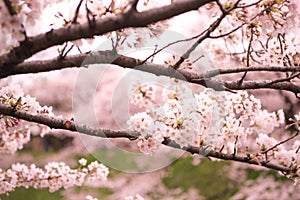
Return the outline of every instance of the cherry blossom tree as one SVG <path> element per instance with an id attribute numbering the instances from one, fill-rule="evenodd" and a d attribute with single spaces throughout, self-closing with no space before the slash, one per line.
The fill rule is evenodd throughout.
<path id="1" fill-rule="evenodd" d="M 164 146 L 209 158 L 213 160 L 229 160 L 248 165 L 255 165 L 274 170 L 291 179 L 297 184 L 300 174 L 300 143 L 299 136 L 300 117 L 297 106 L 300 91 L 299 78 L 299 16 L 297 0 L 172 0 L 168 1 L 144 0 L 105 0 L 101 1 L 83 0 L 56 1 L 2 0 L 0 4 L 0 76 L 1 80 L 0 99 L 1 153 L 14 154 L 29 142 L 32 134 L 37 134 L 42 137 L 51 130 L 60 129 L 94 138 L 127 138 L 145 155 L 160 154 Z M 97 161 L 90 163 L 80 158 L 78 168 L 73 169 L 63 162 L 51 162 L 43 167 L 15 163 L 8 169 L 0 169 L 0 194 L 7 194 L 19 187 L 47 188 L 51 191 L 81 185 L 88 179 L 105 181 L 109 172 L 108 168 Z M 90 121 L 88 107 L 79 107 L 93 98 L 92 75 L 102 76 L 96 72 L 109 65 L 138 72 L 140 80 L 130 77 L 124 85 L 128 84 L 128 94 L 119 98 L 127 100 L 135 108 L 125 121 L 120 122 L 119 129 L 108 129 L 95 125 Z M 68 69 L 79 74 L 76 83 L 65 82 L 74 87 L 73 112 L 65 116 L 58 116 L 51 105 L 43 106 L 33 97 L 24 93 L 22 86 L 28 84 L 27 73 L 34 77 L 44 73 L 53 83 L 39 86 L 34 84 L 32 86 L 45 94 L 56 80 L 55 72 Z M 261 90 L 276 91 L 287 105 L 273 111 L 267 110 L 255 92 Z M 181 32 L 187 35 L 181 38 L 168 31 L 177 26 L 178 32 L 178 23 L 183 27 Z M 139 194 L 125 199 L 144 199 Z M 141 74 L 152 74 L 149 79 L 143 79 Z M 251 196 L 245 188 L 243 196 Z M 95 199 L 91 195 L 85 199 Z M 236 199 L 244 197 L 236 195 Z M 85 97 L 81 96 L 84 89 Z"/>

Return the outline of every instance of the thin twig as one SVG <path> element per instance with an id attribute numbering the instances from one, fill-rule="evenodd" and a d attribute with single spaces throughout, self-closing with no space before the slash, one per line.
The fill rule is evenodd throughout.
<path id="1" fill-rule="evenodd" d="M 286 78 L 285 78 L 274 80 L 268 83 L 270 85 L 274 84 L 275 83 L 283 82 L 292 80 L 292 79 L 300 76 L 300 73 L 297 73 L 293 75 Z"/>
<path id="2" fill-rule="evenodd" d="M 190 54 L 200 45 L 200 43 L 210 36 L 211 33 L 220 25 L 223 20 L 231 11 L 235 9 L 235 8 L 241 0 L 238 0 L 234 5 L 233 7 L 227 10 L 225 11 L 227 12 L 222 12 L 221 16 L 215 21 L 205 30 L 205 34 L 202 35 L 180 58 L 172 67 L 176 70 L 178 69 L 180 65 L 184 62 L 184 60 L 189 58 Z"/>
<path id="3" fill-rule="evenodd" d="M 77 19 L 79 14 L 80 8 L 82 4 L 83 0 L 80 0 L 80 2 L 78 4 L 77 8 L 76 8 L 74 17 L 72 21 L 73 24 L 76 24 L 77 23 Z"/>
<path id="4" fill-rule="evenodd" d="M 250 36 L 249 45 L 247 50 L 246 67 L 249 68 L 250 64 L 251 49 L 251 45 L 253 40 L 253 36 L 252 27 L 250 30 L 251 34 Z M 243 75 L 241 79 L 239 80 L 239 84 L 242 84 L 245 78 L 246 78 L 247 72 L 247 70 Z"/>
<path id="5" fill-rule="evenodd" d="M 12 2 L 11 4 L 10 0 L 4 0 L 4 2 L 8 11 L 11 16 L 18 14 L 17 13 L 15 9 L 13 7 Z"/>
<path id="6" fill-rule="evenodd" d="M 294 138 L 299 135 L 299 131 L 297 131 L 296 134 L 278 143 L 272 147 L 266 150 L 261 152 L 263 154 L 265 154 L 270 151 L 283 144 Z"/>
<path id="7" fill-rule="evenodd" d="M 295 152 L 296 153 L 298 153 L 300 149 L 300 145 Z"/>
<path id="8" fill-rule="evenodd" d="M 206 32 L 204 31 L 199 34 L 195 36 L 185 39 L 179 40 L 169 43 L 163 47 L 158 50 L 157 50 L 146 58 L 142 63 L 144 64 L 145 63 L 152 57 L 154 56 L 163 50 L 173 45 L 183 42 L 187 42 L 198 38 Z"/>

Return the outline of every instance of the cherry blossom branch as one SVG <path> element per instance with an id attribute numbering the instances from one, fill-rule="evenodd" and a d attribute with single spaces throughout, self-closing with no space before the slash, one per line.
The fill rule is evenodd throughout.
<path id="1" fill-rule="evenodd" d="M 285 82 L 273 83 L 273 81 L 271 80 L 264 80 L 260 81 L 243 81 L 242 85 L 238 82 L 234 81 L 223 82 L 224 86 L 232 90 L 237 90 L 256 89 L 268 88 L 270 89 L 283 90 L 290 91 L 296 94 L 300 93 L 300 89 L 299 85 L 295 84 L 291 82 Z"/>
<path id="2" fill-rule="evenodd" d="M 85 125 L 76 124 L 70 120 L 60 119 L 62 118 L 48 117 L 50 116 L 40 114 L 34 115 L 28 113 L 23 111 L 17 111 L 12 107 L 10 107 L 0 104 L 0 114 L 5 115 L 6 115 L 31 122 L 42 124 L 54 129 L 62 129 L 71 131 L 75 132 L 79 132 L 84 134 L 98 137 L 119 138 L 126 138 L 133 139 L 137 137 L 138 136 L 134 133 L 130 133 L 129 131 L 119 131 L 106 129 L 92 128 Z"/>
<path id="3" fill-rule="evenodd" d="M 17 111 L 12 107 L 6 106 L 0 104 L 0 112 L 2 115 L 6 115 L 14 117 L 28 121 L 37 123 L 42 124 L 54 129 L 62 129 L 98 137 L 115 138 L 127 138 L 131 140 L 137 139 L 139 133 L 131 132 L 127 130 L 115 130 L 96 128 L 92 128 L 85 125 L 80 125 L 72 121 L 59 118 L 50 117 L 46 115 L 35 115 L 29 114 L 23 111 Z M 251 159 L 249 156 L 239 156 L 231 154 L 226 154 L 219 152 L 214 151 L 210 151 L 204 154 L 207 157 L 211 157 L 226 160 L 238 161 L 239 162 L 263 166 L 267 168 L 276 170 L 281 171 L 287 173 L 289 173 L 293 170 L 290 168 L 274 164 L 270 162 Z M 165 145 L 184 150 L 193 154 L 202 154 L 201 148 L 191 147 L 186 148 L 182 148 L 174 142 L 166 139 L 163 143 Z"/>
<path id="4" fill-rule="evenodd" d="M 220 159 L 225 160 L 229 160 L 236 161 L 244 163 L 256 165 L 263 166 L 267 168 L 272 169 L 283 172 L 289 173 L 293 170 L 290 168 L 278 165 L 275 164 L 267 161 L 261 161 L 252 159 L 247 156 L 239 156 L 232 154 L 227 154 L 215 151 L 210 151 L 204 156 L 209 157 L 211 157 Z M 201 156 L 201 150 L 200 148 L 190 147 L 185 150 L 193 154 L 200 154 Z M 171 147 L 181 148 L 179 146 L 177 147 L 175 145 Z"/>
<path id="5" fill-rule="evenodd" d="M 240 25 L 225 33 L 213 36 L 214 35 L 210 35 L 209 38 L 213 39 L 220 38 L 228 36 L 241 28 L 248 23 L 244 22 L 240 24 Z M 272 3 L 263 10 L 257 14 L 249 20 L 250 22 L 257 18 L 259 16 L 263 14 L 263 13 L 274 5 L 274 3 Z M 256 5 L 262 1 L 260 0 L 259 1 L 254 3 L 243 6 L 236 6 L 236 8 L 243 8 L 250 7 Z"/>
<path id="6" fill-rule="evenodd" d="M 54 58 L 46 60 L 28 61 L 14 66 L 11 66 L 2 71 L 0 69 L 0 78 L 4 78 L 8 76 L 20 74 L 35 73 L 45 72 L 67 68 L 76 67 L 83 67 L 86 59 L 88 60 L 89 64 L 113 64 L 118 65 L 122 67 L 129 68 L 133 68 L 141 65 L 142 61 L 138 59 L 133 58 L 117 54 L 113 51 L 99 51 L 97 52 L 89 53 L 67 56 L 62 57 L 60 56 Z"/>
<path id="7" fill-rule="evenodd" d="M 225 17 L 236 8 L 237 5 L 239 4 L 240 0 L 238 0 L 232 7 L 228 9 L 224 9 L 220 4 L 218 0 L 217 3 L 219 5 L 220 9 L 222 12 L 221 16 L 209 26 L 209 28 L 205 30 L 205 34 L 204 34 L 200 37 L 198 39 L 180 58 L 173 66 L 174 69 L 178 69 L 181 64 L 187 59 L 188 59 L 190 55 L 205 39 L 209 37 L 212 32 L 217 29 Z"/>
<path id="8" fill-rule="evenodd" d="M 80 166 L 74 170 L 69 166 L 63 162 L 50 162 L 42 168 L 37 167 L 34 165 L 29 166 L 24 164 L 17 163 L 12 165 L 10 169 L 5 170 L 5 171 L 1 169 L 1 180 L 0 185 L 1 187 L 0 194 L 8 194 L 13 191 L 17 188 L 22 187 L 29 188 L 27 187 L 32 187 L 36 189 L 41 188 L 49 188 L 49 192 L 54 192 L 62 188 L 67 188 L 77 186 L 82 186 L 86 180 L 95 181 L 93 180 L 106 181 L 109 173 L 109 169 L 105 166 L 97 161 L 93 161 L 87 165 L 87 159 L 80 159 L 79 162 Z M 12 173 L 15 176 L 11 176 Z"/>
<path id="9" fill-rule="evenodd" d="M 299 72 L 286 78 L 278 79 L 271 81 L 270 84 L 272 84 L 282 82 L 289 81 L 300 76 L 300 73 Z"/>
<path id="10" fill-rule="evenodd" d="M 172 42 L 166 45 L 153 53 L 146 58 L 143 62 L 144 63 L 152 57 L 154 56 L 166 48 L 178 43 L 193 40 L 199 38 L 198 40 L 201 42 L 202 41 L 207 38 L 212 38 L 210 39 L 224 37 L 229 35 L 238 30 L 245 25 L 247 24 L 245 23 L 243 23 L 232 30 L 224 34 L 213 36 L 210 33 L 207 37 L 203 36 L 202 35 L 206 34 L 209 31 L 211 33 L 213 32 L 212 27 L 211 26 L 212 26 L 219 21 L 221 22 L 222 21 L 224 17 L 220 16 L 222 17 L 218 18 L 210 27 L 199 34 L 189 38 L 181 40 L 178 40 L 174 42 Z M 236 8 L 244 8 L 248 7 L 253 6 L 261 2 L 263 0 L 258 0 L 260 1 L 244 6 L 236 6 Z M 253 17 L 252 17 L 250 21 L 252 21 L 268 9 L 272 4 L 271 5 L 262 11 L 258 14 Z M 216 1 L 223 13 L 225 13 L 226 12 L 219 1 Z M 194 44 L 198 46 L 201 43 L 197 44 L 197 42 Z M 204 38 L 202 39 L 200 39 L 201 35 Z M 175 63 L 175 69 L 177 68 Z"/>
<path id="11" fill-rule="evenodd" d="M 201 85 L 206 87 L 210 87 L 219 90 L 229 89 L 231 90 L 254 89 L 266 88 L 290 91 L 294 93 L 300 93 L 300 86 L 292 82 L 281 82 L 285 80 L 277 79 L 281 81 L 271 80 L 266 80 L 244 81 L 241 85 L 239 82 L 231 81 L 225 81 L 221 82 L 210 78 L 224 74 L 232 74 L 244 72 L 257 72 L 262 71 L 275 72 L 300 72 L 300 67 L 298 66 L 286 68 L 287 67 L 271 66 L 263 66 L 246 68 L 216 69 L 208 71 L 202 74 L 198 74 L 181 68 L 175 70 L 171 67 L 167 65 L 160 65 L 149 63 L 148 62 L 143 64 L 143 60 L 133 58 L 126 56 L 124 56 L 112 51 L 99 51 L 91 53 L 67 56 L 62 59 L 59 57 L 47 60 L 33 61 L 28 61 L 6 69 L 0 73 L 0 79 L 11 75 L 31 73 L 48 72 L 46 71 L 58 70 L 73 67 L 84 67 L 88 64 L 114 64 L 121 67 L 133 69 L 151 73 L 160 76 L 166 76 Z"/>
<path id="12" fill-rule="evenodd" d="M 161 48 L 157 50 L 146 58 L 143 62 L 144 63 L 146 63 L 149 59 L 162 51 L 167 48 L 171 46 L 179 43 L 184 42 L 190 41 L 198 38 L 205 33 L 206 30 L 204 31 L 199 34 L 189 38 L 185 39 L 179 40 L 169 43 Z"/>
<path id="13" fill-rule="evenodd" d="M 117 54 L 113 51 L 99 51 L 98 52 L 81 54 L 76 55 L 66 56 L 61 60 L 60 57 L 44 60 L 28 61 L 8 68 L 0 72 L 0 78 L 4 78 L 12 75 L 32 73 L 37 73 L 63 69 L 67 68 L 78 67 L 82 67 L 85 60 L 87 58 L 90 64 L 114 64 L 126 68 L 134 68 L 143 65 L 147 65 L 153 68 L 168 68 L 168 65 L 158 65 L 146 62 L 143 60 Z M 221 75 L 226 74 L 233 74 L 245 72 L 258 72 L 262 71 L 273 72 L 300 72 L 300 66 L 285 67 L 277 66 L 262 65 L 260 66 L 247 68 L 243 67 L 223 69 L 223 68 L 210 70 L 199 75 L 198 79 L 203 78 L 210 78 Z M 195 79 L 196 75 L 189 77 Z M 94 56 L 98 56 L 94 59 L 90 59 Z M 177 71 L 185 71 L 184 69 L 180 69 Z M 159 72 L 159 69 L 155 70 Z"/>
<path id="14" fill-rule="evenodd" d="M 266 150 L 261 152 L 263 154 L 265 154 L 270 151 L 283 144 L 289 141 L 290 140 L 291 140 L 297 136 L 299 135 L 299 131 L 297 131 L 296 134 L 295 134 L 288 138 L 282 141 L 270 148 Z"/>
<path id="15" fill-rule="evenodd" d="M 266 65 L 262 65 L 260 66 L 247 68 L 243 67 L 238 68 L 218 69 L 211 70 L 206 72 L 202 74 L 201 75 L 202 78 L 210 78 L 218 75 L 227 74 L 232 74 L 244 72 L 258 72 L 262 71 L 275 72 L 300 72 L 300 66 L 289 67 L 273 66 Z"/>
<path id="16" fill-rule="evenodd" d="M 222 91 L 226 90 L 227 91 L 238 90 L 261 89 L 265 88 L 268 89 L 283 90 L 292 92 L 297 95 L 300 91 L 300 86 L 292 82 L 278 82 L 271 80 L 259 80 L 243 81 L 243 83 L 240 83 L 240 81 L 221 81 L 204 78 L 198 79 L 199 78 L 195 79 L 188 80 L 188 82 L 203 85 L 201 86 L 212 88 L 217 91 Z"/>
<path id="17" fill-rule="evenodd" d="M 28 37 L 25 41 L 21 42 L 19 46 L 14 48 L 8 53 L 0 56 L 0 71 L 13 65 L 19 64 L 36 53 L 53 46 L 62 44 L 67 41 L 71 41 L 83 38 L 91 38 L 96 35 L 101 35 L 112 31 L 130 27 L 144 27 L 150 24 L 170 18 L 190 11 L 195 10 L 209 2 L 213 2 L 213 0 L 203 0 L 199 1 L 191 0 L 185 0 L 183 1 L 177 1 L 169 5 L 140 12 L 135 12 L 125 13 L 114 16 L 105 17 L 104 19 L 97 20 L 82 24 L 73 24 L 57 29 L 53 29 L 45 33 L 40 34 L 33 37 Z"/>

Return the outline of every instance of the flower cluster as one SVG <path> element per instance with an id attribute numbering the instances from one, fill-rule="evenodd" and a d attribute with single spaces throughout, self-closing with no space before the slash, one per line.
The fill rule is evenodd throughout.
<path id="1" fill-rule="evenodd" d="M 48 132 L 50 128 L 34 123 L 32 123 L 12 117 L 4 115 L 0 115 L 0 126 L 1 130 L 0 145 L 0 151 L 2 152 L 15 153 L 18 149 L 22 149 L 24 144 L 29 142 L 31 133 L 38 129 L 38 133 L 42 136 Z M 16 85 L 15 86 L 5 87 L 0 88 L 0 104 L 12 107 L 17 111 L 25 111 L 31 114 L 42 114 L 53 115 L 51 106 L 49 109 L 47 106 L 41 107 L 37 101 L 33 98 L 28 95 L 25 96 L 20 86 Z"/>
<path id="2" fill-rule="evenodd" d="M 84 4 L 83 2 L 78 10 L 79 1 L 75 0 L 67 1 L 58 0 L 52 1 L 22 0 L 14 0 L 9 1 L 11 5 L 7 6 L 4 1 L 0 1 L 0 41 L 3 48 L 0 49 L 0 55 L 6 53 L 14 47 L 18 46 L 20 42 L 24 41 L 28 35 L 32 34 L 30 29 L 34 29 L 39 31 L 45 29 L 44 25 L 51 26 L 51 28 L 58 28 L 73 23 L 84 23 L 89 21 L 101 19 L 110 16 L 119 14 L 126 10 L 129 2 L 120 0 L 116 1 L 107 0 L 101 1 L 97 1 L 87 0 Z M 143 1 L 138 4 L 138 10 L 143 10 L 160 5 L 165 5 L 171 3 L 168 1 Z M 114 32 L 119 36 L 124 36 L 125 39 L 129 35 L 133 34 L 137 31 L 133 28 Z M 164 26 L 165 23 L 159 23 L 155 24 L 149 25 L 149 35 L 154 36 L 158 34 L 156 27 Z M 135 38 L 134 45 L 139 46 L 141 41 L 143 44 L 143 37 L 146 35 L 140 34 Z M 76 44 L 80 44 L 80 42 L 76 40 Z M 44 12 L 46 17 L 42 16 Z M 62 7 L 69 9 L 61 9 Z M 39 24 L 40 27 L 35 26 Z"/>
<path id="3" fill-rule="evenodd" d="M 260 153 L 259 151 L 256 155 L 257 158 L 262 159 L 266 158 L 273 161 L 275 163 L 292 169 L 292 172 L 288 175 L 292 177 L 295 176 L 293 175 L 300 176 L 300 170 L 299 172 L 300 162 L 300 156 L 299 152 L 300 148 L 300 141 L 298 140 L 294 140 L 293 143 L 289 143 L 289 145 L 284 145 L 282 144 L 286 142 L 279 141 L 276 139 L 266 134 L 260 133 L 256 139 L 256 143 L 259 147 Z M 299 135 L 299 115 L 295 115 L 295 119 L 289 119 L 294 122 L 286 127 L 289 127 L 294 125 L 298 130 L 294 135 L 288 137 L 284 140 L 282 141 L 286 141 L 290 140 L 295 137 Z"/>
<path id="4" fill-rule="evenodd" d="M 291 25 L 290 23 L 294 20 L 297 15 L 297 10 L 295 6 L 296 4 L 296 0 L 280 0 L 276 1 L 270 0 L 265 0 L 258 2 L 254 0 L 252 1 L 240 1 L 237 7 L 228 17 L 230 24 L 236 24 L 239 22 L 247 24 L 247 28 L 248 34 L 253 34 L 258 37 L 262 34 L 273 34 L 280 30 L 282 30 L 287 27 Z M 223 1 L 223 8 L 228 9 L 232 8 L 237 1 Z"/>
<path id="5" fill-rule="evenodd" d="M 42 9 L 48 4 L 44 1 L 32 0 L 14 0 L 12 1 L 7 1 L 11 3 L 11 11 L 8 10 L 8 6 L 2 0 L 0 3 L 0 37 L 1 43 L 3 48 L 0 49 L 0 55 L 8 50 L 13 47 L 18 46 L 19 42 L 25 40 L 26 35 L 25 30 L 29 27 L 33 26 L 40 17 L 42 13 Z"/>
<path id="6" fill-rule="evenodd" d="M 173 55 L 168 58 L 165 58 L 164 63 L 165 64 L 171 66 L 175 63 L 176 63 L 176 61 L 180 59 L 180 56 L 176 55 Z M 188 59 L 185 59 L 180 65 L 179 67 L 183 69 L 192 69 L 193 62 Z"/>
<path id="7" fill-rule="evenodd" d="M 150 153 L 158 149 L 165 137 L 172 139 L 182 146 L 186 146 L 191 143 L 194 143 L 197 137 L 197 133 L 194 128 L 197 124 L 197 114 L 195 105 L 193 105 L 193 101 L 191 101 L 192 94 L 188 87 L 183 86 L 179 87 L 175 85 L 163 89 L 162 95 L 165 102 L 162 106 L 158 106 L 153 104 L 151 109 L 147 112 L 138 113 L 130 118 L 128 122 L 129 127 L 133 130 L 142 133 L 138 140 L 138 145 L 141 151 L 145 153 Z M 136 101 L 135 104 L 139 104 L 143 101 Z M 155 87 L 153 84 L 147 87 Z"/>
<path id="8" fill-rule="evenodd" d="M 238 6 L 225 17 L 220 25 L 215 32 L 211 33 L 214 35 L 220 35 L 224 34 L 227 36 L 209 42 L 209 48 L 212 55 L 217 61 L 224 63 L 228 63 L 228 59 L 236 58 L 240 60 L 242 65 L 254 65 L 261 64 L 270 65 L 299 66 L 299 35 L 292 35 L 286 30 L 293 30 L 299 28 L 299 17 L 298 0 L 280 0 L 276 1 L 270 0 L 254 1 L 239 1 Z M 222 15 L 218 5 L 214 3 L 212 3 L 202 12 L 211 17 Z M 233 7 L 237 1 L 229 1 L 220 1 L 225 10 Z M 237 28 L 239 28 L 235 31 L 232 31 Z M 229 31 L 232 33 L 228 35 Z"/>
<path id="9" fill-rule="evenodd" d="M 95 161 L 86 166 L 82 165 L 77 169 L 72 169 L 66 164 L 62 162 L 51 162 L 44 166 L 44 168 L 40 168 L 33 164 L 29 166 L 23 164 L 17 163 L 12 165 L 10 169 L 4 170 L 0 168 L 0 194 L 7 194 L 12 191 L 16 188 L 21 187 L 26 187 L 24 188 L 32 187 L 36 189 L 41 188 L 49 188 L 49 191 L 52 192 L 59 190 L 61 188 L 68 188 L 74 186 L 81 186 L 87 178 L 94 180 L 106 181 L 109 171 L 107 167 Z M 84 162 L 85 165 L 87 161 L 82 159 L 80 163 Z"/>
<path id="10" fill-rule="evenodd" d="M 153 101 L 155 97 L 155 87 L 154 87 L 151 85 L 145 85 L 137 84 L 132 87 L 130 93 L 130 102 L 137 104 L 135 105 L 144 106 L 148 106 L 152 105 Z"/>
<path id="11" fill-rule="evenodd" d="M 180 84 L 168 87 L 167 91 L 163 91 L 165 102 L 161 105 L 155 105 L 145 112 L 138 113 L 132 116 L 128 121 L 129 128 L 134 131 L 140 133 L 137 145 L 143 153 L 150 153 L 159 149 L 161 144 L 164 139 L 168 139 L 172 140 L 182 147 L 194 146 L 195 147 L 207 147 L 211 150 L 231 154 L 249 156 L 261 160 L 270 159 L 279 165 L 294 168 L 296 173 L 300 163 L 299 148 L 299 141 L 295 141 L 293 148 L 286 149 L 278 140 L 270 136 L 275 129 L 283 125 L 285 121 L 284 114 L 282 110 L 271 112 L 262 109 L 261 103 L 258 99 L 244 91 L 240 91 L 236 93 L 225 92 L 217 92 L 210 89 L 206 89 L 202 92 L 191 97 L 190 91 L 186 85 L 182 86 Z M 299 117 L 297 114 L 295 122 L 299 127 L 298 121 Z M 253 138 L 256 142 L 257 146 L 253 148 Z M 249 150 L 253 152 L 250 156 Z"/>
<path id="12" fill-rule="evenodd" d="M 167 88 L 162 91 L 162 95 L 165 102 L 162 106 L 156 105 L 146 112 L 138 113 L 131 117 L 128 124 L 131 129 L 140 133 L 141 137 L 138 143 L 139 147 L 145 152 L 145 146 L 148 151 L 157 149 L 159 145 L 164 138 L 168 138 L 175 141 L 182 147 L 191 145 L 194 146 L 207 145 L 216 150 L 226 147 L 230 149 L 240 147 L 246 140 L 247 134 L 258 133 L 269 133 L 284 122 L 283 112 L 281 111 L 270 113 L 265 110 L 261 110 L 261 102 L 252 95 L 249 96 L 247 92 L 238 92 L 236 95 L 228 92 L 218 92 L 208 89 L 198 94 L 193 94 L 187 85 L 178 85 L 175 84 Z M 135 103 L 141 103 L 141 101 Z"/>
<path id="13" fill-rule="evenodd" d="M 66 26 L 72 24 L 77 23 L 75 24 L 89 23 L 92 21 L 100 20 L 109 17 L 120 15 L 122 12 L 127 11 L 130 2 L 121 0 L 114 1 L 108 0 L 104 0 L 100 1 L 88 0 L 84 2 L 86 3 L 81 3 L 79 9 L 79 1 L 75 0 L 71 0 L 67 1 L 62 1 L 56 4 L 52 3 L 45 9 L 46 17 L 42 20 L 49 23 L 52 28 L 58 28 Z M 125 44 L 130 48 L 140 48 L 145 44 L 147 39 L 159 36 L 160 34 L 166 26 L 166 22 L 158 22 L 154 24 L 151 24 L 144 28 L 130 28 L 122 29 L 114 31 L 108 33 L 103 36 L 94 36 L 98 39 L 101 37 L 107 37 L 112 40 L 112 46 L 117 50 L 124 50 Z M 166 5 L 169 3 L 166 1 L 139 1 L 137 8 L 139 10 L 145 10 L 150 7 L 154 7 L 158 5 Z M 86 40 L 82 39 L 72 42 L 76 45 L 81 46 L 84 40 L 91 44 L 93 43 L 93 39 Z M 68 9 L 60 9 L 63 7 Z"/>

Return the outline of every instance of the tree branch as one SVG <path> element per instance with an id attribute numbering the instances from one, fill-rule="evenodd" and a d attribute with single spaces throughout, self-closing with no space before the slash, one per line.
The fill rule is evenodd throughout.
<path id="1" fill-rule="evenodd" d="M 89 127 L 85 125 L 81 125 L 77 124 L 68 120 L 55 118 L 40 114 L 36 115 L 29 114 L 24 111 L 17 111 L 12 107 L 7 106 L 0 104 L 0 114 L 18 118 L 18 119 L 22 119 L 27 121 L 34 122 L 45 125 L 51 128 L 55 129 L 59 129 L 68 130 L 73 132 L 77 132 L 88 135 L 93 136 L 99 137 L 114 138 L 127 138 L 133 140 L 138 137 L 139 133 L 134 133 L 127 130 L 115 130 L 96 128 Z M 263 166 L 267 168 L 276 170 L 288 173 L 292 172 L 292 169 L 290 168 L 274 164 L 270 162 L 254 160 L 246 156 L 239 156 L 231 154 L 226 154 L 219 152 L 211 151 L 204 155 L 208 157 L 218 158 L 219 159 L 236 161 L 250 164 Z M 193 154 L 201 154 L 201 148 L 194 147 L 182 148 L 174 142 L 166 139 L 163 143 L 164 144 L 171 147 L 180 149 L 184 150 Z"/>
<path id="2" fill-rule="evenodd" d="M 85 59 L 89 60 L 90 64 L 114 64 L 126 68 L 134 68 L 142 65 L 146 65 L 148 67 L 153 67 L 168 68 L 168 65 L 158 65 L 151 63 L 146 62 L 143 60 L 117 54 L 113 51 L 99 51 L 97 52 L 74 55 L 69 56 L 65 56 L 64 59 L 59 59 L 59 57 L 46 60 L 28 61 L 17 65 L 9 66 L 8 68 L 0 70 L 0 78 L 5 78 L 9 76 L 20 74 L 37 73 L 63 69 L 67 68 L 76 67 L 82 67 Z M 269 72 L 300 72 L 300 66 L 288 67 L 261 65 L 261 66 L 246 68 L 245 67 L 213 69 L 198 75 L 190 76 L 190 79 L 196 79 L 197 76 L 200 79 L 206 78 L 210 78 L 221 75 L 226 74 L 233 74 L 245 72 L 260 72 L 264 71 Z M 186 71 L 181 69 L 180 69 L 176 71 Z M 93 59 L 90 59 L 94 56 L 98 56 Z"/>
<path id="3" fill-rule="evenodd" d="M 283 82 L 273 83 L 273 81 L 271 80 L 263 80 L 261 81 L 244 81 L 241 85 L 239 82 L 233 81 L 223 82 L 224 86 L 232 90 L 236 90 L 255 89 L 261 89 L 266 88 L 279 90 L 283 90 L 290 91 L 296 94 L 300 93 L 300 86 L 291 82 Z"/>
<path id="4" fill-rule="evenodd" d="M 237 68 L 219 69 L 216 69 L 208 71 L 202 74 L 201 75 L 202 78 L 210 78 L 218 75 L 227 74 L 232 74 L 244 72 L 258 72 L 262 71 L 273 72 L 300 72 L 300 66 L 290 67 L 272 66 L 265 65 L 261 65 L 261 66 L 247 68 L 243 67 Z"/>
<path id="5" fill-rule="evenodd" d="M 217 90 L 225 90 L 226 88 L 231 90 L 258 89 L 265 88 L 289 91 L 295 93 L 300 93 L 300 86 L 290 81 L 282 82 L 274 80 L 259 80 L 245 81 L 241 84 L 235 81 L 220 81 L 211 79 L 216 76 L 226 74 L 232 74 L 244 72 L 257 72 L 261 71 L 276 72 L 300 72 L 300 66 L 290 67 L 289 68 L 276 66 L 264 66 L 245 68 L 221 69 L 216 69 L 205 72 L 201 74 L 198 74 L 194 72 L 179 68 L 178 70 L 174 70 L 171 66 L 165 65 L 161 65 L 145 62 L 142 60 L 118 54 L 114 51 L 111 51 L 101 51 L 64 57 L 64 59 L 60 59 L 59 57 L 47 60 L 33 61 L 25 62 L 15 66 L 11 66 L 4 70 L 0 70 L 0 79 L 11 75 L 31 73 L 48 72 L 46 71 L 58 70 L 73 67 L 84 67 L 89 64 L 113 64 L 118 66 L 142 71 L 154 74 L 158 76 L 166 76 L 201 85 L 205 87 L 210 87 Z"/>
<path id="6" fill-rule="evenodd" d="M 188 59 L 191 53 L 207 38 L 209 38 L 210 34 L 216 30 L 219 26 L 223 20 L 228 14 L 234 10 L 240 1 L 241 0 L 238 0 L 234 5 L 233 7 L 228 9 L 229 10 L 221 9 L 222 13 L 220 17 L 216 20 L 204 31 L 205 33 L 204 32 L 203 36 L 201 32 L 201 37 L 199 37 L 197 41 L 187 50 L 173 66 L 174 69 L 178 69 L 180 65 L 184 62 L 184 60 Z M 223 8 L 222 5 L 221 8 Z M 218 1 L 217 2 L 218 4 Z"/>
<path id="7" fill-rule="evenodd" d="M 9 116 L 28 121 L 37 123 L 42 124 L 54 129 L 60 129 L 67 130 L 75 132 L 79 132 L 84 134 L 98 137 L 117 138 L 124 138 L 135 139 L 138 135 L 134 133 L 130 133 L 130 131 L 121 130 L 115 131 L 117 130 L 103 129 L 89 127 L 85 125 L 75 124 L 76 123 L 69 120 L 58 118 L 51 117 L 44 114 L 40 114 L 34 115 L 28 113 L 24 111 L 16 111 L 13 107 L 9 107 L 2 104 L 0 104 L 0 114 Z"/>
<path id="8" fill-rule="evenodd" d="M 84 67 L 84 62 L 88 62 L 88 64 L 113 64 L 118 65 L 122 67 L 129 68 L 133 68 L 140 65 L 142 61 L 137 59 L 125 56 L 118 54 L 117 55 L 115 51 L 111 51 L 101 51 L 76 55 L 66 56 L 63 59 L 59 56 L 55 58 L 45 60 L 29 61 L 13 66 L 7 68 L 2 70 L 0 68 L 0 78 L 4 78 L 12 75 L 32 73 L 36 73 L 45 72 L 67 68 L 76 67 Z"/>
<path id="9" fill-rule="evenodd" d="M 9 76 L 20 74 L 36 73 L 45 72 L 67 68 L 78 67 L 82 67 L 85 60 L 87 58 L 90 64 L 114 64 L 126 68 L 134 68 L 143 65 L 149 66 L 150 64 L 154 68 L 168 68 L 168 65 L 158 65 L 151 63 L 146 62 L 143 60 L 117 54 L 113 51 L 100 51 L 89 53 L 67 56 L 64 57 L 64 59 L 59 59 L 59 57 L 45 60 L 28 61 L 14 66 L 9 66 L 8 68 L 0 70 L 0 78 L 5 78 Z M 272 72 L 300 72 L 300 66 L 288 67 L 262 65 L 260 66 L 247 68 L 243 67 L 222 69 L 223 68 L 210 70 L 198 75 L 194 75 L 189 77 L 189 79 L 196 79 L 197 76 L 200 79 L 206 78 L 210 78 L 221 75 L 226 74 L 233 74 L 245 72 L 259 72 L 263 71 Z M 182 72 L 187 70 L 180 69 L 176 71 Z M 91 58 L 95 56 L 94 60 Z"/>
<path id="10" fill-rule="evenodd" d="M 22 62 L 36 53 L 53 46 L 63 44 L 64 42 L 71 41 L 83 38 L 91 38 L 96 35 L 101 35 L 113 31 L 131 27 L 144 27 L 150 24 L 170 18 L 192 10 L 196 10 L 207 3 L 215 1 L 213 0 L 182 0 L 163 7 L 151 9 L 143 12 L 134 12 L 129 15 L 129 13 L 106 17 L 102 19 L 82 24 L 73 24 L 57 29 L 53 29 L 45 33 L 40 34 L 36 36 L 27 38 L 28 39 L 20 43 L 20 46 L 14 48 L 8 53 L 0 56 L 0 69 L 21 63 Z"/>
<path id="11" fill-rule="evenodd" d="M 270 147 L 270 148 L 266 150 L 261 152 L 263 154 L 264 154 L 272 150 L 285 143 L 299 135 L 299 130 L 296 132 L 297 133 L 288 138 L 278 143 L 272 147 Z"/>

